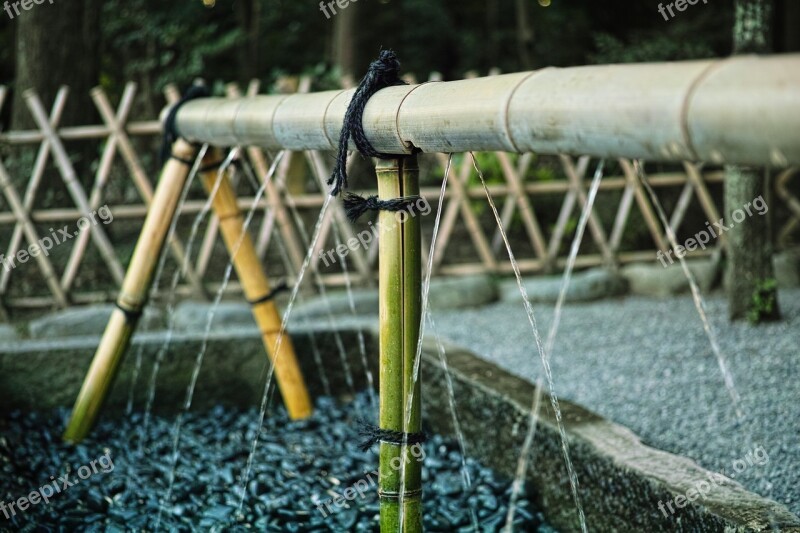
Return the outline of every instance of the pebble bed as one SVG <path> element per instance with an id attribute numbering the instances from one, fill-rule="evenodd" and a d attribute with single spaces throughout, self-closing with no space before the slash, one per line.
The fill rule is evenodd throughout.
<path id="1" fill-rule="evenodd" d="M 165 531 L 224 531 L 253 530 L 292 531 L 378 531 L 379 502 L 371 473 L 377 469 L 377 453 L 358 450 L 357 419 L 374 412 L 365 395 L 346 405 L 325 397 L 318 400 L 315 415 L 305 421 L 289 421 L 282 410 L 266 418 L 240 514 L 241 482 L 259 413 L 218 407 L 203 413 L 191 413 L 184 418 L 179 459 L 171 501 L 161 509 L 171 471 L 175 417 L 152 417 L 144 435 L 142 415 L 136 413 L 115 419 L 107 415 L 85 443 L 72 447 L 61 442 L 60 437 L 68 413 L 65 409 L 46 414 L 13 412 L 0 417 L 0 495 L 6 508 L 0 508 L 0 530 L 41 531 L 126 531 L 155 530 L 162 509 L 159 528 Z M 423 474 L 425 531 L 474 531 L 471 515 L 474 511 L 479 531 L 499 531 L 505 520 L 512 482 L 467 457 L 472 487 L 463 489 L 460 454 L 456 443 L 433 434 L 425 444 Z M 519 497 L 514 530 L 552 532 L 525 492 Z M 52 497 L 11 514 L 9 504 L 50 483 L 62 487 L 64 474 L 71 485 Z M 338 507 L 331 500 L 361 480 L 370 487 Z M 97 472 L 89 472 L 94 459 Z"/>

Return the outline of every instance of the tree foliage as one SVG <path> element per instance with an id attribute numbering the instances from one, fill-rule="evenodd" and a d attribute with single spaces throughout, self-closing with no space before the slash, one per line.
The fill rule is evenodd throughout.
<path id="1" fill-rule="evenodd" d="M 519 25 L 520 0 L 349 0 L 348 13 L 358 15 L 350 37 L 356 72 L 362 72 L 381 47 L 397 49 L 405 70 L 424 80 L 432 70 L 441 72 L 445 79 L 461 78 L 469 70 L 485 73 L 494 66 L 503 72 L 520 71 L 527 67 L 564 66 L 592 63 L 682 59 L 725 55 L 730 52 L 730 29 L 733 22 L 733 1 L 727 0 L 699 6 L 666 23 L 651 2 L 571 0 L 553 0 L 547 8 L 534 0 L 523 0 L 527 23 Z M 336 66 L 332 64 L 332 38 L 340 13 L 327 19 L 317 3 L 286 0 L 219 0 L 210 8 L 200 0 L 169 2 L 151 0 L 110 0 L 103 2 L 100 29 L 102 43 L 99 50 L 74 50 L 75 62 L 89 54 L 100 55 L 102 68 L 99 83 L 117 95 L 126 81 L 138 81 L 150 114 L 161 106 L 160 91 L 171 81 L 183 86 L 200 76 L 213 84 L 231 81 L 247 82 L 255 73 L 267 86 L 280 74 L 314 73 L 330 80 L 336 76 Z M 13 75 L 15 20 L 0 19 L 0 73 L 7 84 Z M 529 27 L 534 37 L 528 50 L 520 51 L 520 27 Z"/>

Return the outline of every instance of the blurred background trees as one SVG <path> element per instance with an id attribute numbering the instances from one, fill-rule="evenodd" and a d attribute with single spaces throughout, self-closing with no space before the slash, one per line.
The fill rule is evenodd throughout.
<path id="1" fill-rule="evenodd" d="M 78 93 L 97 82 L 117 93 L 126 81 L 138 81 L 148 113 L 161 107 L 160 91 L 167 82 L 187 83 L 199 75 L 210 81 L 247 81 L 257 77 L 268 83 L 283 73 L 328 72 L 358 77 L 382 46 L 397 49 L 405 70 L 424 80 L 432 70 L 441 72 L 445 79 L 460 78 L 469 69 L 485 73 L 494 66 L 505 73 L 551 65 L 560 66 L 605 62 L 683 59 L 726 55 L 732 51 L 733 0 L 698 5 L 666 23 L 657 11 L 658 2 L 559 0 L 358 0 L 328 19 L 315 1 L 267 0 L 191 0 L 177 3 L 152 0 L 72 0 L 40 4 L 12 19 L 0 15 L 0 82 L 18 89 L 35 87 L 48 102 L 59 84 L 69 84 Z M 776 1 L 776 24 L 771 49 L 778 51 L 797 49 L 800 12 L 796 1 Z M 3 122 L 27 123 L 27 112 L 17 110 Z"/>
<path id="2" fill-rule="evenodd" d="M 88 91 L 98 84 L 116 101 L 127 81 L 137 82 L 139 91 L 132 119 L 156 117 L 165 104 L 161 91 L 169 82 L 184 87 L 200 76 L 220 95 L 226 82 L 260 79 L 262 91 L 281 90 L 273 82 L 288 75 L 311 74 L 314 91 L 355 83 L 381 48 L 394 48 L 403 62 L 403 71 L 423 81 L 435 70 L 444 79 L 461 79 L 467 72 L 488 73 L 490 69 L 511 72 L 545 67 L 621 62 L 666 61 L 726 56 L 733 52 L 800 51 L 800 3 L 795 0 L 769 0 L 772 8 L 757 43 L 738 30 L 736 5 L 762 4 L 768 0 L 720 0 L 693 5 L 667 22 L 658 12 L 659 1 L 594 0 L 349 0 L 349 5 L 327 18 L 317 0 L 186 0 L 179 2 L 148 0 L 57 0 L 34 5 L 12 19 L 0 13 L 0 84 L 12 88 L 11 103 L 1 107 L 0 130 L 31 128 L 32 122 L 22 92 L 33 87 L 49 108 L 60 85 L 69 85 L 71 92 L 62 125 L 100 123 Z M 752 235 L 769 233 L 767 216 L 761 226 L 751 223 L 752 232 L 734 237 L 744 251 L 732 259 L 737 298 L 731 301 L 732 316 L 739 318 L 749 306 L 752 293 L 771 279 L 769 242 L 756 254 L 742 244 L 754 241 Z M 757 171 L 730 170 L 729 211 L 765 189 L 766 179 Z M 70 153 L 87 187 L 98 149 L 88 144 L 84 152 L 73 146 Z M 60 180 L 55 173 L 45 179 L 57 185 Z M 14 176 L 23 182 L 27 177 L 22 171 Z M 756 264 L 740 258 L 761 257 Z M 0 146 L 0 156 L 6 157 L 6 147 Z"/>
<path id="3" fill-rule="evenodd" d="M 139 83 L 145 99 L 157 100 L 161 89 L 168 82 L 188 83 L 199 75 L 211 81 L 247 81 L 257 77 L 269 83 L 280 74 L 329 71 L 357 76 L 382 47 L 396 48 L 407 71 L 424 80 L 432 70 L 441 72 L 445 79 L 460 78 L 469 69 L 485 73 L 494 67 L 506 72 L 556 65 L 681 59 L 728 55 L 732 50 L 733 0 L 696 5 L 667 23 L 657 12 L 658 2 L 555 0 L 358 0 L 328 19 L 315 1 L 265 0 L 191 0 L 176 3 L 152 0 L 74 0 L 40 4 L 12 19 L 0 15 L 0 82 L 21 89 L 33 86 L 47 99 L 62 82 L 79 89 L 97 82 L 116 92 L 130 79 Z M 771 48 L 777 52 L 798 49 L 800 37 L 794 30 L 800 22 L 800 6 L 790 0 L 777 0 Z M 27 114 L 15 112 L 13 121 L 24 124 Z"/>
<path id="4" fill-rule="evenodd" d="M 169 81 L 185 85 L 198 75 L 213 83 L 261 79 L 267 86 L 281 74 L 330 74 L 331 83 L 345 73 L 356 79 L 381 47 L 396 49 L 407 71 L 425 80 L 431 71 L 440 71 L 445 79 L 459 78 L 472 69 L 485 74 L 491 67 L 510 72 L 551 65 L 562 66 L 596 63 L 686 59 L 728 55 L 732 50 L 733 0 L 695 6 L 667 23 L 658 13 L 656 1 L 528 0 L 358 0 L 328 19 L 320 10 L 318 1 L 280 0 L 196 0 L 169 2 L 153 0 L 61 0 L 34 6 L 13 19 L 0 15 L 0 83 L 22 90 L 32 86 L 49 102 L 60 83 L 72 86 L 74 98 L 98 82 L 114 95 L 129 80 L 139 83 L 144 112 L 151 116 L 162 107 L 161 90 Z M 798 34 L 792 30 L 800 21 L 798 2 L 777 1 L 771 48 L 776 51 L 799 49 Z M 16 94 L 13 117 L 7 114 L 0 121 L 4 129 L 26 126 L 29 117 Z M 93 113 L 91 105 L 68 108 Z"/>

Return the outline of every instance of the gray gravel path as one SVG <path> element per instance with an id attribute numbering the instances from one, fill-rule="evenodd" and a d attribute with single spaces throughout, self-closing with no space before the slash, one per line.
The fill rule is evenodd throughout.
<path id="1" fill-rule="evenodd" d="M 779 296 L 785 321 L 756 328 L 746 323 L 729 324 L 724 297 L 718 293 L 706 299 L 709 316 L 741 397 L 746 422 L 739 425 L 721 374 L 689 294 L 667 299 L 631 297 L 586 304 L 568 304 L 564 309 L 552 360 L 556 393 L 633 430 L 650 446 L 692 458 L 705 468 L 732 477 L 752 491 L 785 504 L 794 513 L 800 515 L 800 289 L 782 290 Z M 522 377 L 535 380 L 543 371 L 521 301 L 505 301 L 475 309 L 433 312 L 441 336 Z M 762 467 L 756 464 L 738 473 L 735 468 L 748 452 L 762 445 L 769 459 Z M 534 305 L 541 334 L 544 339 L 553 316 L 553 305 Z"/>

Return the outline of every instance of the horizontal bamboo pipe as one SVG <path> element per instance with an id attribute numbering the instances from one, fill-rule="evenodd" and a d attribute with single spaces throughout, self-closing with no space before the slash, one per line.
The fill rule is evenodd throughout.
<path id="1" fill-rule="evenodd" d="M 560 153 L 667 161 L 687 160 L 742 164 L 784 166 L 800 163 L 800 54 L 766 56 L 743 56 L 715 60 L 554 68 L 459 81 L 392 87 L 380 91 L 367 104 L 363 119 L 366 135 L 375 148 L 382 153 L 405 154 L 417 149 L 426 152 L 494 151 Z M 269 149 L 311 150 L 335 150 L 345 111 L 354 90 L 305 94 L 261 96 L 234 99 L 212 98 L 194 100 L 184 105 L 177 114 L 177 128 L 186 139 L 218 145 L 259 145 Z"/>
<path id="2" fill-rule="evenodd" d="M 242 214 L 237 204 L 235 193 L 226 172 L 221 178 L 215 194 L 212 198 L 212 206 L 219 221 L 220 232 L 230 254 L 246 299 L 251 302 L 253 315 L 261 333 L 266 350 L 274 365 L 275 376 L 290 418 L 301 419 L 310 416 L 312 412 L 312 404 L 295 353 L 291 339 L 284 335 L 277 352 L 275 351 L 282 323 L 280 315 L 273 299 L 262 300 L 270 293 L 270 286 L 254 247 L 251 237 L 244 229 Z M 218 178 L 216 170 L 201 173 L 201 179 L 206 192 L 211 194 L 214 189 Z"/>
<path id="3" fill-rule="evenodd" d="M 190 160 L 195 157 L 196 149 L 184 141 L 180 140 L 174 144 L 172 152 L 176 157 L 167 161 L 129 264 L 117 301 L 117 307 L 113 311 L 77 398 L 69 422 L 62 438 L 66 441 L 76 443 L 82 441 L 92 428 L 116 376 L 120 363 L 127 348 L 150 291 L 158 260 L 162 250 L 184 186 L 190 170 L 187 164 L 177 159 Z"/>

